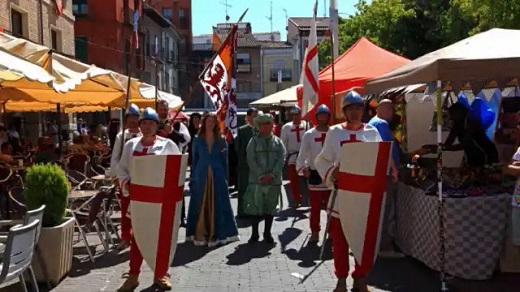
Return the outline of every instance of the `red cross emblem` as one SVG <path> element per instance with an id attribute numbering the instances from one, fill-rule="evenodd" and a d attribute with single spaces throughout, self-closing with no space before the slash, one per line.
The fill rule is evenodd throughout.
<path id="1" fill-rule="evenodd" d="M 292 129 L 291 132 L 296 132 L 296 138 L 298 143 L 301 143 L 300 132 L 304 130 L 304 128 L 300 127 L 298 126 L 300 125 L 295 125 L 296 128 Z"/>
<path id="2" fill-rule="evenodd" d="M 337 177 L 338 185 L 338 208 L 345 235 L 350 244 L 355 257 L 363 270 L 368 273 L 371 269 L 378 251 L 378 236 L 381 230 L 380 219 L 384 214 L 383 202 L 387 183 L 387 174 L 390 156 L 391 142 L 374 142 L 356 143 L 355 135 L 351 135 L 349 140 L 343 141 L 347 144 L 341 148 L 340 170 Z"/>
<path id="3" fill-rule="evenodd" d="M 340 146 L 342 146 L 347 143 L 362 142 L 364 141 L 358 140 L 357 139 L 357 135 L 355 134 L 350 134 L 350 139 L 348 140 L 344 140 L 340 142 Z"/>
<path id="4" fill-rule="evenodd" d="M 327 133 L 324 133 L 322 132 L 320 137 L 319 138 L 315 138 L 314 141 L 317 142 L 321 142 L 323 148 L 324 143 Z"/>
<path id="5" fill-rule="evenodd" d="M 187 155 L 154 155 L 152 160 L 147 160 L 134 161 L 141 167 L 133 167 L 137 170 L 133 175 L 130 186 L 130 200 L 135 203 L 131 203 L 132 225 L 135 239 L 146 261 L 154 272 L 155 277 L 164 276 L 170 265 L 175 250 L 178 228 L 175 223 L 176 217 L 180 217 L 177 211 L 177 203 L 182 200 L 184 184 L 184 176 L 187 159 Z M 153 229 L 153 225 L 158 226 L 158 232 L 150 236 L 149 229 Z M 157 186 L 157 176 L 164 176 L 159 179 L 163 185 Z M 154 168 L 158 171 L 151 173 L 150 168 Z M 146 157 L 147 148 L 142 151 Z M 163 164 L 164 169 L 156 169 Z M 149 218 L 159 218 L 158 222 Z M 159 214 L 155 217 L 149 214 Z"/>

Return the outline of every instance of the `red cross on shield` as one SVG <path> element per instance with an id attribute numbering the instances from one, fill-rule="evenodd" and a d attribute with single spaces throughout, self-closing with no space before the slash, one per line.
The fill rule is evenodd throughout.
<path id="1" fill-rule="evenodd" d="M 130 171 L 131 175 L 130 194 L 130 210 L 134 237 L 144 259 L 156 277 L 165 275 L 175 254 L 180 223 L 180 217 L 188 155 L 158 155 L 138 156 L 133 158 Z"/>
<path id="2" fill-rule="evenodd" d="M 391 142 L 354 142 L 344 144 L 341 149 L 340 168 L 338 174 L 338 210 L 343 231 L 353 253 L 361 268 L 368 273 L 372 268 L 378 252 L 383 219 L 388 170 L 390 157 Z"/>

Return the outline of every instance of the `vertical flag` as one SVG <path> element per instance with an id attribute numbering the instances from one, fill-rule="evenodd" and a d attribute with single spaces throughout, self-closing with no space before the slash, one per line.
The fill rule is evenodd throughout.
<path id="1" fill-rule="evenodd" d="M 58 15 L 63 15 L 63 1 L 61 0 L 55 0 L 55 10 Z"/>
<path id="2" fill-rule="evenodd" d="M 333 40 L 333 53 L 332 60 L 335 60 L 339 55 L 339 50 L 338 29 L 338 21 L 339 21 L 338 17 L 337 0 L 330 0 L 329 11 L 329 26 Z"/>
<path id="3" fill-rule="evenodd" d="M 311 29 L 306 53 L 304 63 L 304 67 L 302 72 L 303 78 L 303 87 L 302 110 L 302 116 L 304 116 L 316 106 L 318 102 L 319 81 L 318 78 L 319 67 L 317 39 L 316 24 L 318 0 L 316 0 L 313 13 L 313 20 L 311 24 Z"/>
<path id="4" fill-rule="evenodd" d="M 209 96 L 218 116 L 223 131 L 228 129 L 235 137 L 237 132 L 237 116 L 236 93 L 235 60 L 237 36 L 237 25 L 233 25 L 227 37 L 220 47 L 217 53 L 205 68 L 199 77 L 202 86 Z"/>
<path id="5" fill-rule="evenodd" d="M 138 29 L 138 24 L 140 16 L 141 1 L 139 0 L 134 0 L 134 2 L 133 23 L 132 44 L 134 49 L 139 49 Z"/>

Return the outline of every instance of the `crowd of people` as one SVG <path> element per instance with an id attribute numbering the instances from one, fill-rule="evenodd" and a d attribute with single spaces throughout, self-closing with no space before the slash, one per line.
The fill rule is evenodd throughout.
<path id="1" fill-rule="evenodd" d="M 318 244 L 321 226 L 320 215 L 323 206 L 328 204 L 330 193 L 336 183 L 341 142 L 354 137 L 354 141 L 395 141 L 388 125 L 393 116 L 393 106 L 390 100 L 382 100 L 377 109 L 377 115 L 368 123 L 363 123 L 364 103 L 359 94 L 350 91 L 344 98 L 341 106 L 347 122 L 330 127 L 332 114 L 326 105 L 318 106 L 315 117 L 317 122 L 315 126 L 302 119 L 301 111 L 296 105 L 288 111 L 291 120 L 275 133 L 276 120 L 272 113 L 263 113 L 254 108 L 248 109 L 244 125 L 239 128 L 236 137 L 222 133 L 215 113 L 192 114 L 187 125 L 169 119 L 167 105 L 161 102 L 156 110 L 148 108 L 141 112 L 135 105 L 128 108 L 125 117 L 125 130 L 115 138 L 111 159 L 110 174 L 119 177 L 121 193 L 123 214 L 127 213 L 130 200 L 125 191 L 130 180 L 129 165 L 135 155 L 189 153 L 190 174 L 189 179 L 189 206 L 183 207 L 181 225 L 186 227 L 186 240 L 197 246 L 213 247 L 240 240 L 236 220 L 248 220 L 251 224 L 251 237 L 247 240 L 250 245 L 260 241 L 259 224 L 264 220 L 263 244 L 275 244 L 271 230 L 275 216 L 282 206 L 283 172 L 287 171 L 293 204 L 292 209 L 302 206 L 302 188 L 308 187 L 310 197 L 309 244 Z M 330 220 L 329 233 L 332 240 L 335 272 L 338 279 L 336 291 L 347 291 L 346 281 L 349 272 L 348 245 L 338 217 L 340 210 L 335 206 L 329 206 Z M 138 285 L 142 256 L 133 238 L 130 218 L 123 216 L 120 249 L 130 248 L 130 275 L 117 291 L 133 291 Z M 382 254 L 389 256 L 400 256 L 393 242 L 395 224 L 394 199 L 391 195 L 387 201 Z M 399 149 L 395 146 L 389 175 L 389 193 L 393 192 L 398 174 Z M 353 274 L 355 288 L 359 291 L 367 291 L 365 279 L 368 272 L 357 265 Z M 155 272 L 154 283 L 164 290 L 172 289 L 166 271 Z M 230 196 L 230 178 L 235 174 L 238 203 L 237 215 L 233 212 Z M 233 165 L 230 152 L 234 152 L 237 164 Z"/>

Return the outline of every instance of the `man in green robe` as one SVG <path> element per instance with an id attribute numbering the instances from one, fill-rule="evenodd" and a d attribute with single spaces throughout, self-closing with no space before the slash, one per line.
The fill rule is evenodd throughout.
<path id="1" fill-rule="evenodd" d="M 281 198 L 282 178 L 282 172 L 285 162 L 285 156 L 286 150 L 281 140 L 273 134 L 273 117 L 268 114 L 260 114 L 255 120 L 255 125 L 258 130 L 258 134 L 251 139 L 247 147 L 247 162 L 249 166 L 249 184 L 244 195 L 244 213 L 250 216 L 252 227 L 252 235 L 248 243 L 256 243 L 259 239 L 258 227 L 261 220 L 265 218 L 265 226 L 263 238 L 266 243 L 273 244 L 274 240 L 271 234 L 271 229 L 274 216 L 277 210 L 277 205 Z"/>
<path id="2" fill-rule="evenodd" d="M 237 155 L 238 163 L 238 173 L 237 177 L 238 181 L 238 209 L 237 213 L 238 217 L 244 217 L 243 197 L 248 185 L 249 175 L 249 168 L 247 162 L 247 154 L 246 150 L 249 142 L 251 138 L 255 135 L 256 129 L 255 131 L 254 120 L 258 114 L 258 110 L 255 108 L 251 108 L 247 110 L 246 120 L 246 124 L 238 128 L 238 132 L 234 144 Z"/>

